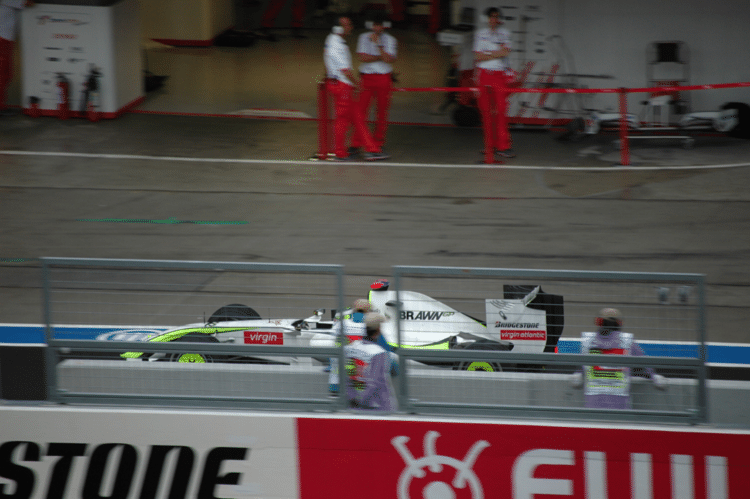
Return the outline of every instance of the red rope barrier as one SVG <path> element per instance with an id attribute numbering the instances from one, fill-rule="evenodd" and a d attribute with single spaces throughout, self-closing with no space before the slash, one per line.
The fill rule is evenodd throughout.
<path id="1" fill-rule="evenodd" d="M 571 94 L 580 93 L 585 94 L 606 93 L 619 95 L 620 121 L 621 161 L 624 166 L 629 166 L 629 149 L 627 127 L 627 93 L 642 93 L 671 92 L 750 87 L 750 82 L 731 83 L 677 86 L 669 86 L 634 88 L 597 88 L 593 89 L 565 88 L 532 88 L 508 87 L 507 93 L 565 93 Z M 325 83 L 320 83 L 319 88 L 318 101 L 319 113 L 319 145 L 318 158 L 322 160 L 327 158 L 329 137 L 328 128 L 329 119 L 328 114 L 328 101 Z M 396 92 L 482 92 L 481 87 L 416 87 L 408 88 L 399 87 L 391 89 Z M 493 163 L 494 155 L 490 154 L 485 139 L 485 163 Z"/>
<path id="2" fill-rule="evenodd" d="M 510 93 L 582 93 L 586 94 L 605 93 L 645 93 L 682 91 L 735 88 L 750 87 L 750 82 L 742 82 L 738 83 L 714 84 L 681 86 L 667 86 L 635 88 L 588 88 L 584 89 L 572 88 L 516 88 L 510 87 L 506 90 Z M 400 92 L 431 92 L 435 91 L 450 92 L 479 92 L 482 90 L 478 87 L 425 87 L 403 88 L 393 88 L 393 91 Z"/>

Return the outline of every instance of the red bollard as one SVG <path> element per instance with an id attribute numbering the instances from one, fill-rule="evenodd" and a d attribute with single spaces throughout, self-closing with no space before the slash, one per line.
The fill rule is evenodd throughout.
<path id="1" fill-rule="evenodd" d="M 58 117 L 61 119 L 68 119 L 70 115 L 69 102 L 69 83 L 66 77 L 61 73 L 59 73 L 57 85 L 58 89 L 58 107 L 57 105 Z"/>
<path id="2" fill-rule="evenodd" d="M 625 88 L 620 88 L 619 93 L 620 128 L 620 139 L 621 163 L 624 167 L 629 165 L 629 152 L 628 133 L 627 129 L 628 125 L 627 115 L 627 92 Z"/>
<path id="3" fill-rule="evenodd" d="M 39 107 L 39 98 L 31 96 L 30 99 L 30 104 L 29 108 L 23 110 L 25 114 L 31 117 L 41 117 L 41 111 Z"/>

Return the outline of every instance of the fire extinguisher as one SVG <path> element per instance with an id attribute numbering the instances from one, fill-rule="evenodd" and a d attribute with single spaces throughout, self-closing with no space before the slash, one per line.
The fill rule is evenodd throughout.
<path id="1" fill-rule="evenodd" d="M 57 89 L 58 91 L 58 117 L 61 119 L 68 119 L 70 114 L 69 103 L 69 92 L 70 86 L 69 82 L 63 73 L 58 73 Z"/>
<path id="2" fill-rule="evenodd" d="M 95 122 L 100 119 L 100 114 L 99 110 L 100 106 L 99 81 L 101 74 L 98 69 L 92 65 L 89 74 L 84 83 L 84 96 L 81 108 L 81 113 L 87 116 L 90 121 Z"/>

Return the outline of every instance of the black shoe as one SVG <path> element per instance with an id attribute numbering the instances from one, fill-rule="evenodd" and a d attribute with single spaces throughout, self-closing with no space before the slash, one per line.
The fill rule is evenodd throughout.
<path id="1" fill-rule="evenodd" d="M 15 116 L 19 113 L 15 110 L 10 108 L 7 108 L 0 110 L 0 117 L 10 117 Z"/>
<path id="2" fill-rule="evenodd" d="M 496 150 L 495 155 L 503 158 L 512 158 L 516 157 L 516 153 L 511 149 L 510 148 L 502 151 L 497 151 Z"/>
<path id="3" fill-rule="evenodd" d="M 347 162 L 351 160 L 351 157 L 347 156 L 347 157 L 334 156 L 329 158 L 330 161 L 339 162 Z"/>
<path id="4" fill-rule="evenodd" d="M 363 156 L 366 161 L 375 161 L 389 159 L 390 157 L 389 155 L 383 152 L 365 152 Z"/>
<path id="5" fill-rule="evenodd" d="M 360 155 L 362 151 L 360 147 L 349 147 L 347 151 L 349 156 L 358 156 Z"/>

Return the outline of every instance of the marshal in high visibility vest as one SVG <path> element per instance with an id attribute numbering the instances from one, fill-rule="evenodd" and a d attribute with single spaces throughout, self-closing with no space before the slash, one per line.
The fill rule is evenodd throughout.
<path id="1" fill-rule="evenodd" d="M 603 365 L 584 366 L 575 376 L 572 384 L 577 387 L 583 386 L 584 390 L 585 406 L 593 408 L 620 409 L 632 409 L 632 401 L 630 396 L 631 374 L 631 367 L 615 367 Z M 644 355 L 643 349 L 635 342 L 632 334 L 621 331 L 623 323 L 619 310 L 612 308 L 606 308 L 601 310 L 595 320 L 595 324 L 599 329 L 595 332 L 582 332 L 581 354 L 612 355 Z M 657 388 L 661 389 L 665 388 L 664 377 L 655 373 L 652 368 L 644 368 L 647 377 L 652 380 Z"/>

